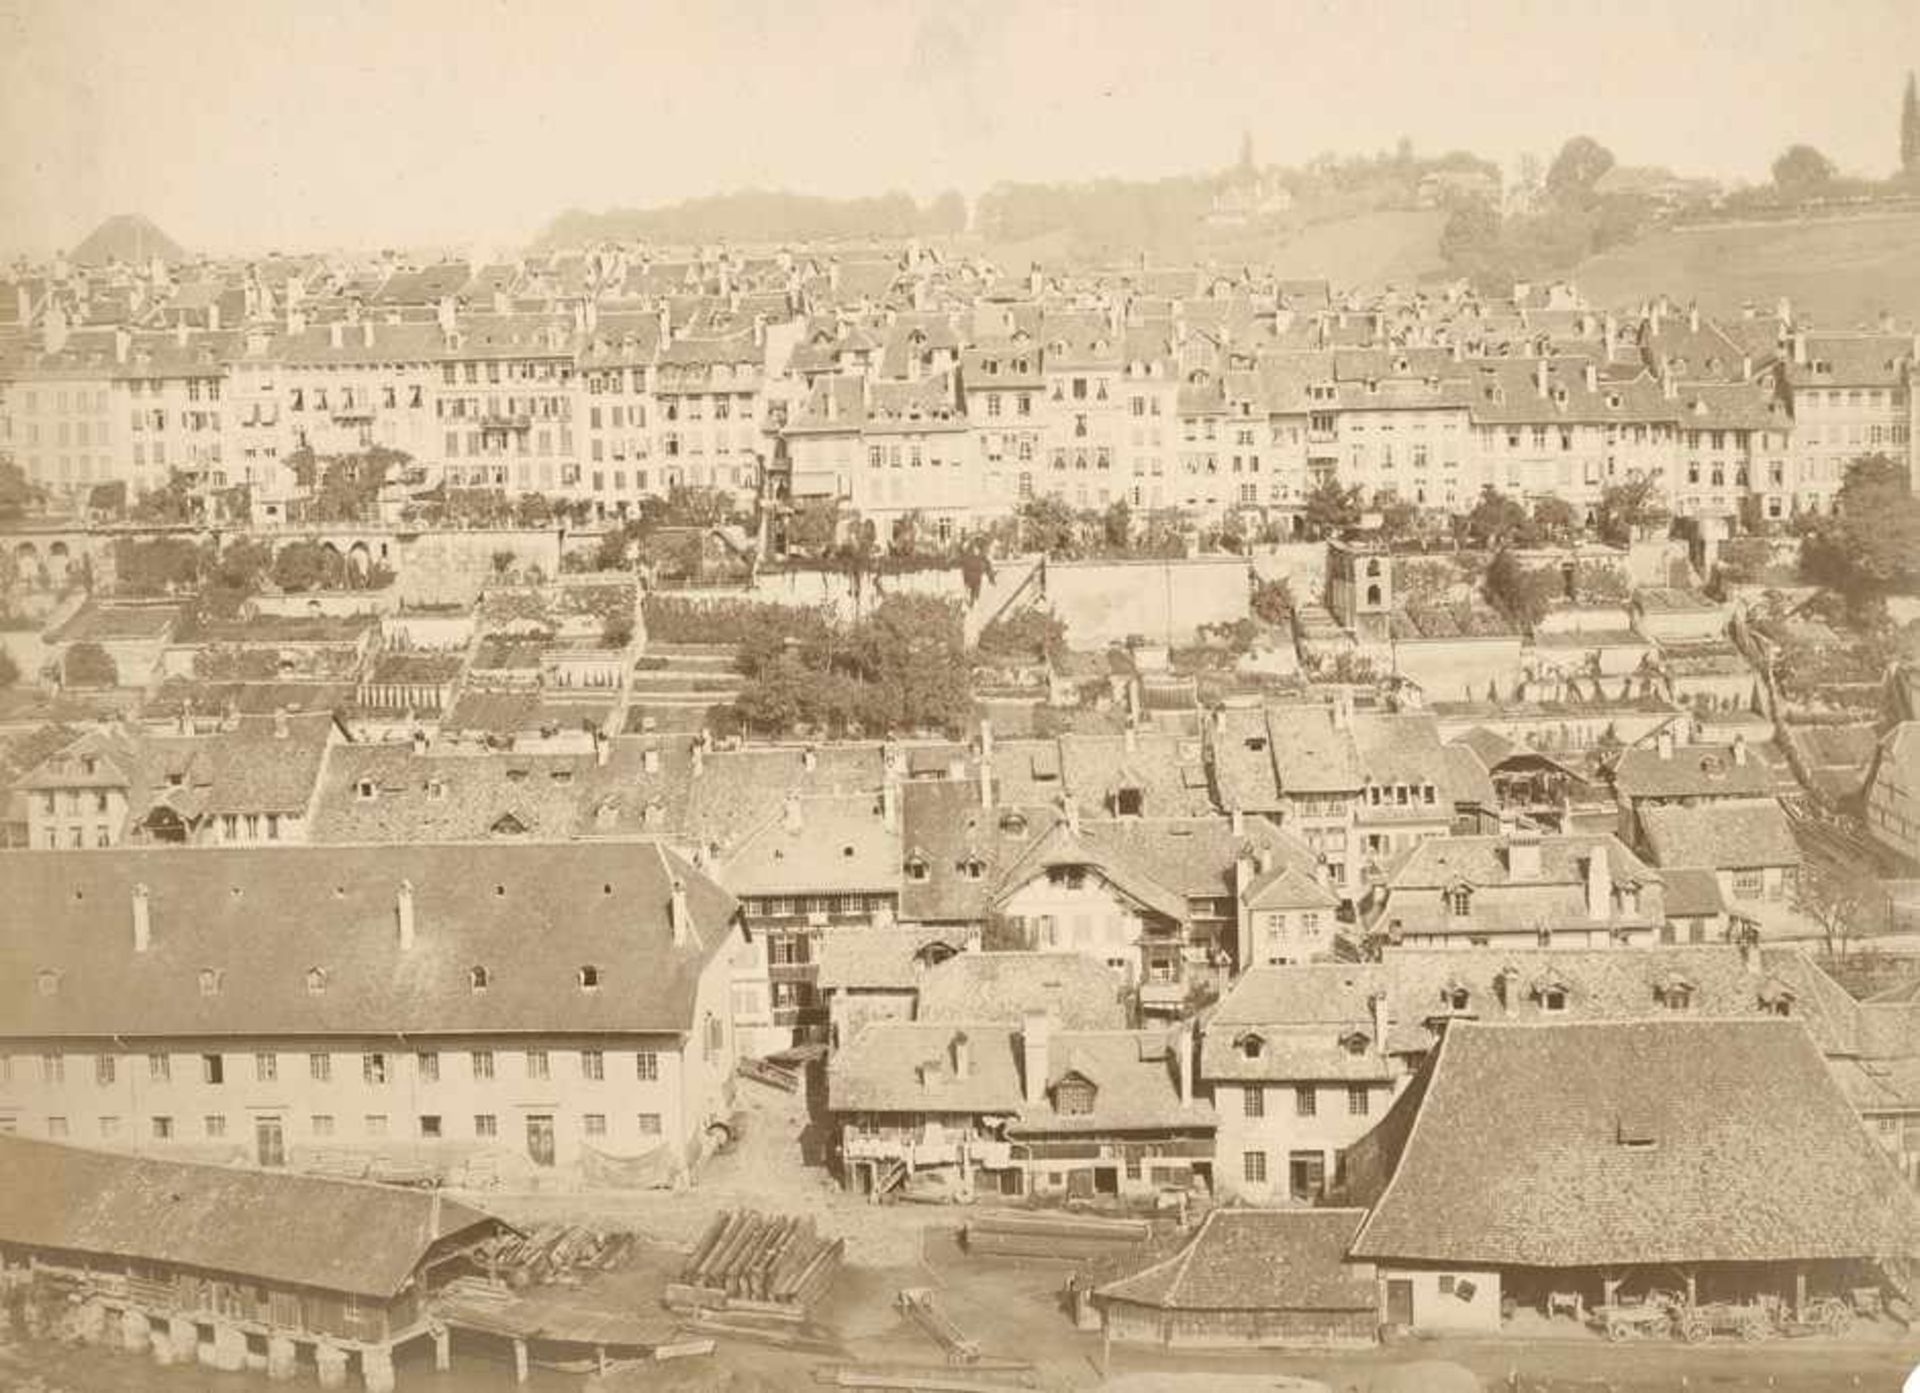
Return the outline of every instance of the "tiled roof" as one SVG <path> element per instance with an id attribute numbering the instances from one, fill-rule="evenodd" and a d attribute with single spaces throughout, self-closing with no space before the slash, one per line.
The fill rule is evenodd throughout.
<path id="1" fill-rule="evenodd" d="M 1018 807 L 1003 802 L 992 809 L 981 808 L 977 781 L 909 780 L 900 787 L 903 855 L 916 854 L 924 868 L 924 879 L 903 876 L 901 883 L 900 917 L 909 922 L 983 922 L 989 911 L 1000 872 L 1061 816 L 1057 811 L 1040 806 Z M 980 874 L 971 876 L 968 868 L 976 864 Z"/>
<path id="2" fill-rule="evenodd" d="M 1793 1020 L 1669 1020 L 1547 1026 L 1453 1025 L 1436 1052 L 1423 1088 L 1405 1093 L 1378 1129 L 1348 1154 L 1358 1200 L 1386 1181 L 1351 1250 L 1356 1257 L 1490 1266 L 1613 1267 L 1665 1263 L 1839 1260 L 1920 1255 L 1920 1205 L 1888 1157 L 1864 1129 L 1805 1030 Z"/>
<path id="3" fill-rule="evenodd" d="M 1674 805 L 1650 807 L 1641 812 L 1641 822 L 1655 863 L 1660 866 L 1723 869 L 1798 865 L 1802 856 L 1785 814 L 1776 801 L 1741 803 L 1717 803 L 1690 807 Z"/>
<path id="4" fill-rule="evenodd" d="M 879 791 L 884 773 L 880 746 L 827 745 L 814 752 L 811 771 L 802 749 L 747 749 L 706 753 L 693 780 L 688 802 L 687 829 L 693 840 L 727 852 L 771 813 L 778 813 L 789 790 L 808 796 L 864 794 Z"/>
<path id="5" fill-rule="evenodd" d="M 880 797 L 869 793 L 846 796 L 796 796 L 778 801 L 765 810 L 760 825 L 744 833 L 717 872 L 722 882 L 736 895 L 895 891 L 902 880 L 902 850 L 900 832 L 883 821 Z M 787 816 L 789 805 L 799 813 L 798 825 L 789 826 Z"/>
<path id="6" fill-rule="evenodd" d="M 961 954 L 928 969 L 919 981 L 915 1020 L 927 1022 L 996 1022 L 1017 1024 L 1028 1011 L 1051 1012 L 1061 1027 L 1070 1030 L 1120 1029 L 1127 1024 L 1126 990 L 1120 978 L 1106 965 L 1080 952 L 977 952 Z"/>
<path id="7" fill-rule="evenodd" d="M 1378 1290 L 1370 1271 L 1347 1262 L 1347 1251 L 1366 1213 L 1353 1209 L 1221 1209 L 1210 1212 L 1188 1246 L 1173 1257 L 1096 1288 L 1095 1298 L 1182 1311 L 1272 1311 L 1369 1312 L 1377 1310 Z"/>
<path id="8" fill-rule="evenodd" d="M 51 1038 L 127 1035 L 261 1036 L 467 1032 L 688 1031 L 698 978 L 729 936 L 736 902 L 692 867 L 651 843 L 108 850 L 16 858 L 0 915 L 0 1015 L 15 1033 Z M 670 881 L 685 883 L 694 932 L 675 946 L 668 923 Z M 137 885 L 147 886 L 152 947 L 135 952 L 131 905 Z M 397 929 L 398 897 L 405 881 L 414 886 L 415 943 L 403 949 Z M 583 963 L 600 968 L 601 989 L 582 991 L 574 975 Z M 472 991 L 468 971 L 478 964 L 492 973 L 487 991 Z M 215 993 L 202 991 L 202 970 L 219 974 Z M 324 972 L 324 991 L 310 989 L 308 972 Z"/>
<path id="9" fill-rule="evenodd" d="M 1635 746 L 1622 752 L 1616 769 L 1615 784 L 1622 796 L 1630 799 L 1696 796 L 1718 798 L 1770 798 L 1773 794 L 1773 776 L 1767 765 L 1747 752 L 1723 745 L 1689 745 L 1673 747 L 1670 757 L 1663 758 L 1657 748 Z"/>
<path id="10" fill-rule="evenodd" d="M 1795 389 L 1862 386 L 1895 387 L 1901 385 L 1904 365 L 1914 359 L 1913 339 L 1900 335 L 1860 334 L 1810 334 L 1805 338 L 1805 362 L 1796 361 L 1798 355 L 1790 355 L 1781 362 L 1788 385 Z"/>
<path id="11" fill-rule="evenodd" d="M 330 712 L 278 717 L 241 716 L 206 734 L 152 736 L 141 731 L 91 733 L 35 770 L 23 783 L 25 787 L 126 787 L 129 822 L 137 822 L 162 805 L 189 822 L 204 816 L 231 813 L 302 813 L 307 809 L 337 727 Z M 88 756 L 100 760 L 93 774 L 84 772 Z"/>
<path id="12" fill-rule="evenodd" d="M 932 966 L 926 951 L 930 946 L 961 952 L 968 950 L 968 935 L 948 929 L 931 927 L 891 926 L 880 928 L 840 927 L 819 937 L 816 949 L 817 985 L 821 990 L 836 989 L 909 991 L 916 990 Z"/>
<path id="13" fill-rule="evenodd" d="M 1663 870 L 1661 874 L 1664 885 L 1663 908 L 1669 918 L 1717 916 L 1726 912 L 1726 904 L 1721 892 L 1717 876 L 1709 869 L 1675 867 Z"/>
<path id="14" fill-rule="evenodd" d="M 124 1155 L 0 1134 L 0 1169 L 8 1178 L 0 1190 L 0 1244 L 197 1269 L 208 1273 L 386 1300 L 403 1289 L 435 1243 L 454 1236 L 476 1237 L 502 1224 L 468 1205 L 414 1189 Z"/>

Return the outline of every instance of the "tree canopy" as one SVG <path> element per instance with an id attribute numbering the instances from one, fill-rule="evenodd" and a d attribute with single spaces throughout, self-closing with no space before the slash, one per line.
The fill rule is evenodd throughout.
<path id="1" fill-rule="evenodd" d="M 1615 164 L 1614 153 L 1589 136 L 1576 134 L 1565 142 L 1544 176 L 1547 193 L 1557 202 L 1581 201 L 1591 194 L 1594 186 Z"/>
<path id="2" fill-rule="evenodd" d="M 1920 498 L 1912 493 L 1903 464 L 1885 455 L 1877 454 L 1857 458 L 1848 469 L 1831 513 L 1817 521 L 1803 543 L 1802 565 L 1809 578 L 1832 587 L 1855 607 L 1894 592 L 1910 593 L 1920 588 Z"/>
<path id="3" fill-rule="evenodd" d="M 1838 170 L 1830 159 L 1813 146 L 1795 143 L 1774 160 L 1771 169 L 1774 186 L 1784 198 L 1799 200 L 1818 195 L 1834 178 Z"/>

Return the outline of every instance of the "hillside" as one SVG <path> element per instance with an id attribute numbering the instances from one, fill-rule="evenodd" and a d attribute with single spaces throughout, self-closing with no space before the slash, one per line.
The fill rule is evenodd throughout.
<path id="1" fill-rule="evenodd" d="M 1258 263 L 1271 266 L 1280 277 L 1325 279 L 1344 289 L 1375 289 L 1390 283 L 1405 286 L 1445 269 L 1438 242 L 1448 214 L 1440 210 L 1370 212 L 1306 226 L 1290 238 L 1265 250 Z"/>
<path id="2" fill-rule="evenodd" d="M 1808 314 L 1816 325 L 1840 327 L 1872 322 L 1887 310 L 1909 323 L 1920 318 L 1920 213 L 1854 219 L 1719 226 L 1695 230 L 1669 229 L 1581 263 L 1571 275 L 1581 292 L 1597 304 L 1626 309 L 1662 292 L 1682 303 L 1697 300 L 1704 311 L 1733 316 L 1748 299 L 1767 313 L 1781 296 L 1791 297 L 1796 314 Z"/>

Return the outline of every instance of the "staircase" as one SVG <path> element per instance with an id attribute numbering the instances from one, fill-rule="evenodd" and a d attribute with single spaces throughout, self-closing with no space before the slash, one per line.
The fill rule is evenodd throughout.
<path id="1" fill-rule="evenodd" d="M 1045 557 L 1021 557 L 997 563 L 992 578 L 984 580 L 978 598 L 969 608 L 964 619 L 964 635 L 969 646 L 977 642 L 980 631 L 990 624 L 1041 602 L 1045 592 Z"/>

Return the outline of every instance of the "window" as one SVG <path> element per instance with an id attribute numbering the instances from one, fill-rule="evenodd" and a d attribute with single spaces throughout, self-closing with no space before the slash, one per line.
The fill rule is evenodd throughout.
<path id="1" fill-rule="evenodd" d="M 639 1081 L 648 1082 L 658 1081 L 659 1074 L 657 1053 L 652 1051 L 643 1051 L 636 1054 L 636 1077 Z"/>
<path id="2" fill-rule="evenodd" d="M 254 1057 L 257 1082 L 269 1083 L 277 1081 L 277 1054 L 269 1052 L 257 1052 Z"/>
<path id="3" fill-rule="evenodd" d="M 1754 899 L 1762 896 L 1764 885 L 1764 874 L 1762 870 L 1755 868 L 1735 870 L 1732 878 L 1735 897 L 1742 899 Z"/>
<path id="4" fill-rule="evenodd" d="M 310 1130 L 312 1135 L 317 1138 L 324 1138 L 334 1136 L 335 1124 L 334 1116 L 330 1114 L 313 1114 L 310 1118 Z"/>
<path id="5" fill-rule="evenodd" d="M 203 1083 L 215 1085 L 224 1083 L 224 1065 L 223 1056 L 217 1054 L 205 1054 L 201 1056 Z"/>
<path id="6" fill-rule="evenodd" d="M 606 1134 L 606 1118 L 604 1114 L 591 1113 L 582 1115 L 583 1131 L 586 1136 L 592 1138 L 603 1138 Z"/>
<path id="7" fill-rule="evenodd" d="M 579 987 L 583 990 L 597 990 L 600 984 L 600 971 L 596 965 L 582 965 L 577 972 L 577 979 Z"/>
<path id="8" fill-rule="evenodd" d="M 495 1077 L 495 1060 L 493 1050 L 476 1050 L 471 1052 L 470 1059 L 473 1078 L 477 1081 L 489 1081 Z"/>
<path id="9" fill-rule="evenodd" d="M 1471 901 L 1471 891 L 1464 886 L 1447 889 L 1446 896 L 1448 914 L 1455 916 L 1465 916 L 1469 913 Z"/>
<path id="10" fill-rule="evenodd" d="M 324 994 L 327 984 L 327 974 L 323 969 L 315 967 L 309 969 L 306 975 L 306 989 L 310 995 Z"/>
<path id="11" fill-rule="evenodd" d="M 203 968 L 199 974 L 199 986 L 200 994 L 204 997 L 210 997 L 218 994 L 221 987 L 222 974 L 217 970 L 210 968 Z"/>
<path id="12" fill-rule="evenodd" d="M 1348 1102 L 1348 1112 L 1350 1116 L 1363 1117 L 1369 1115 L 1370 1107 L 1370 1091 L 1365 1085 L 1350 1085 L 1347 1090 Z"/>
<path id="13" fill-rule="evenodd" d="M 528 1050 L 525 1055 L 526 1077 L 533 1080 L 547 1080 L 550 1076 L 550 1070 L 548 1054 L 545 1050 Z"/>
<path id="14" fill-rule="evenodd" d="M 1248 1151 L 1243 1153 L 1242 1160 L 1243 1181 L 1254 1184 L 1265 1184 L 1267 1179 L 1267 1154 L 1263 1151 Z"/>
<path id="15" fill-rule="evenodd" d="M 1319 1150 L 1291 1152 L 1289 1158 L 1289 1186 L 1294 1199 L 1315 1200 L 1325 1192 L 1325 1154 Z"/>
<path id="16" fill-rule="evenodd" d="M 170 1083 L 170 1055 L 163 1053 L 149 1053 L 148 1058 L 150 1083 Z"/>
<path id="17" fill-rule="evenodd" d="M 492 1138 L 497 1136 L 497 1118 L 495 1114 L 487 1113 L 474 1115 L 474 1135 L 478 1138 Z"/>
<path id="18" fill-rule="evenodd" d="M 661 1134 L 662 1128 L 662 1121 L 660 1113 L 640 1113 L 637 1119 L 639 1133 L 643 1136 L 657 1136 Z"/>
<path id="19" fill-rule="evenodd" d="M 437 1083 L 440 1078 L 440 1059 L 437 1051 L 421 1051 L 416 1053 L 416 1062 L 419 1081 L 426 1083 Z"/>
<path id="20" fill-rule="evenodd" d="M 419 1120 L 420 1137 L 424 1139 L 438 1139 L 443 1135 L 442 1128 L 442 1119 L 440 1115 L 420 1115 Z"/>
<path id="21" fill-rule="evenodd" d="M 226 1134 L 226 1116 L 221 1114 L 205 1115 L 203 1122 L 204 1135 L 209 1139 L 216 1139 L 223 1138 Z"/>
<path id="22" fill-rule="evenodd" d="M 490 982 L 490 973 L 486 967 L 477 965 L 469 969 L 470 990 L 474 992 L 482 992 L 488 989 Z"/>
<path id="23" fill-rule="evenodd" d="M 310 1078 L 313 1082 L 328 1083 L 331 1079 L 331 1055 L 322 1051 L 309 1054 L 309 1066 Z"/>
<path id="24" fill-rule="evenodd" d="M 367 1114 L 364 1118 L 364 1132 L 366 1136 L 374 1138 L 385 1137 L 388 1133 L 388 1116 L 383 1114 Z"/>
<path id="25" fill-rule="evenodd" d="M 171 1116 L 163 1115 L 157 1115 L 151 1118 L 151 1133 L 153 1140 L 162 1142 L 171 1140 L 174 1134 L 174 1121 Z"/>
<path id="26" fill-rule="evenodd" d="M 363 1053 L 363 1081 L 370 1085 L 385 1085 L 388 1081 L 388 1072 L 386 1054 L 378 1052 Z"/>
<path id="27" fill-rule="evenodd" d="M 1257 1084 L 1243 1086 L 1242 1093 L 1244 1116 L 1251 1118 L 1264 1117 L 1264 1088 Z"/>
<path id="28" fill-rule="evenodd" d="M 1312 1117 L 1317 1115 L 1317 1098 L 1316 1089 L 1310 1085 L 1302 1085 L 1295 1088 L 1295 1105 L 1296 1117 Z"/>
<path id="29" fill-rule="evenodd" d="M 1546 990 L 1543 994 L 1542 1000 L 1543 1010 L 1552 1013 L 1562 1012 L 1566 1009 L 1567 995 L 1565 989 L 1554 987 Z"/>
<path id="30" fill-rule="evenodd" d="M 601 1050 L 583 1050 L 580 1055 L 581 1074 L 583 1078 L 592 1081 L 600 1081 L 604 1079 L 604 1056 Z"/>
<path id="31" fill-rule="evenodd" d="M 110 1086 L 115 1082 L 116 1074 L 116 1061 L 114 1055 L 97 1055 L 95 1061 L 96 1071 L 96 1083 L 101 1086 Z"/>

